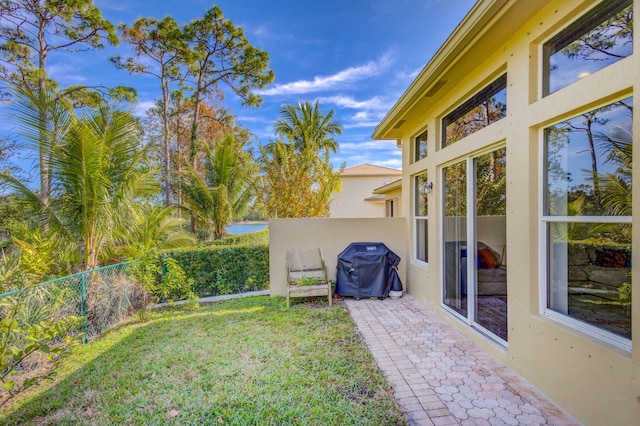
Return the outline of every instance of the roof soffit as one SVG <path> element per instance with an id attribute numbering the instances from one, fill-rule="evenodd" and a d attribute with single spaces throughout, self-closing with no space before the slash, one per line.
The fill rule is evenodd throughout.
<path id="1" fill-rule="evenodd" d="M 520 27 L 551 0 L 537 0 L 533 3 L 514 0 L 490 0 L 488 1 L 478 1 L 429 62 L 376 128 L 373 134 L 373 139 L 399 139 L 403 137 L 411 123 L 434 100 L 446 95 L 456 82 L 468 74 L 468 67 L 476 65 L 478 56 L 488 56 L 510 39 Z M 397 124 L 404 119 L 403 125 Z M 466 54 L 473 50 L 473 55 Z"/>

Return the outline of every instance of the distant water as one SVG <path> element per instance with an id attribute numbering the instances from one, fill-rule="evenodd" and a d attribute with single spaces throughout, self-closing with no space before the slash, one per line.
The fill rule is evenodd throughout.
<path id="1" fill-rule="evenodd" d="M 268 227 L 268 223 L 231 223 L 225 227 L 228 234 L 243 234 L 255 232 L 263 230 Z"/>

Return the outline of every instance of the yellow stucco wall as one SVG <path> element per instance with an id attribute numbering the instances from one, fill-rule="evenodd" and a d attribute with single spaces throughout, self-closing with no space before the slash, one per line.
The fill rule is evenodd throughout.
<path id="1" fill-rule="evenodd" d="M 436 77 L 453 83 L 433 97 L 416 97 L 417 101 L 407 107 L 402 116 L 407 122 L 401 127 L 403 151 L 403 211 L 407 212 L 406 231 L 407 270 L 405 284 L 411 294 L 520 374 L 586 425 L 640 425 L 640 269 L 635 267 L 632 277 L 633 287 L 632 350 L 628 351 L 543 316 L 540 298 L 541 268 L 546 259 L 541 253 L 541 186 L 540 150 L 543 127 L 632 95 L 640 84 L 640 41 L 637 31 L 634 36 L 634 54 L 549 96 L 540 97 L 540 69 L 542 43 L 598 1 L 551 1 L 541 10 L 541 1 L 502 2 L 508 5 L 489 21 L 482 33 L 462 52 L 464 57 Z M 441 258 L 436 254 L 440 244 L 440 229 L 446 225 L 439 217 L 441 207 L 438 179 L 442 167 L 492 147 L 507 146 L 507 194 L 506 243 L 508 250 L 508 312 L 509 334 L 508 348 L 494 342 L 445 311 L 441 305 Z M 504 72 L 508 74 L 507 90 L 508 116 L 444 149 L 439 149 L 440 119 L 466 99 Z M 430 180 L 434 181 L 434 190 L 429 199 L 429 236 L 430 264 L 426 266 L 413 262 L 412 177 L 428 169 Z M 416 163 L 410 163 L 412 138 L 425 130 L 429 129 L 429 157 Z M 636 216 L 633 220 L 633 265 L 640 265 L 640 224 Z M 505 31 L 517 20 L 524 20 L 506 42 L 496 45 L 493 35 L 501 28 Z M 640 211 L 640 173 L 635 173 L 633 211 Z M 640 140 L 640 118 L 634 117 L 634 140 Z M 635 150 L 633 163 L 640 164 L 640 150 Z M 635 0 L 634 9 L 640 11 L 640 0 Z M 637 15 L 634 19 L 636 28 L 640 28 Z"/>
<path id="2" fill-rule="evenodd" d="M 398 188 L 384 193 L 385 201 L 393 200 L 394 204 L 394 217 L 403 217 L 402 200 L 402 188 Z"/>
<path id="3" fill-rule="evenodd" d="M 365 199 L 374 196 L 373 191 L 376 188 L 394 179 L 398 176 L 345 176 L 341 177 L 342 183 L 342 191 L 334 194 L 330 206 L 330 217 L 341 218 L 372 217 L 385 217 L 384 200 L 374 201 L 365 201 Z"/>
<path id="4" fill-rule="evenodd" d="M 405 239 L 407 227 L 404 218 L 360 218 L 356 219 L 324 218 L 307 218 L 303 219 L 269 219 L 270 248 L 270 295 L 286 295 L 286 256 L 287 250 L 295 249 L 304 251 L 318 248 L 322 248 L 330 279 L 335 279 L 337 262 L 337 257 L 351 242 L 382 242 L 402 259 L 397 270 L 403 283 L 406 277 L 405 271 L 407 263 Z"/>

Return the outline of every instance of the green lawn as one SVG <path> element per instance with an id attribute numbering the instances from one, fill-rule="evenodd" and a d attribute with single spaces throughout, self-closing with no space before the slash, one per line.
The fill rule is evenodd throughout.
<path id="1" fill-rule="evenodd" d="M 57 380 L 18 400 L 10 409 L 0 412 L 2 424 L 200 424 L 250 425 L 291 424 L 334 425 L 373 425 L 406 424 L 388 386 L 343 307 L 316 303 L 297 303 L 287 312 L 283 298 L 256 297 L 233 300 L 200 308 L 196 311 L 175 310 L 154 314 L 149 322 L 131 324 L 112 331 L 93 343 L 79 347 L 64 366 Z"/>

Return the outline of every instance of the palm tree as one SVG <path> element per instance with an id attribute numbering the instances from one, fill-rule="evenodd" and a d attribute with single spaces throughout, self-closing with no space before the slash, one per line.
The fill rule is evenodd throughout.
<path id="1" fill-rule="evenodd" d="M 122 245 L 129 242 L 131 224 L 139 221 L 143 213 L 140 197 L 156 194 L 160 190 L 153 171 L 146 168 L 146 147 L 140 147 L 140 130 L 136 120 L 129 112 L 119 111 L 103 106 L 83 112 L 80 116 L 76 116 L 72 108 L 58 108 L 56 122 L 60 124 L 52 128 L 40 129 L 36 98 L 23 93 L 18 97 L 17 116 L 25 133 L 35 135 L 46 132 L 49 139 L 56 142 L 48 145 L 52 180 L 50 204 L 43 203 L 38 196 L 25 185 L 17 180 L 7 176 L 3 178 L 32 208 L 43 213 L 47 224 L 47 237 L 61 247 L 77 246 L 84 269 L 92 269 L 98 266 L 101 255 L 108 252 L 108 248 Z"/>
<path id="2" fill-rule="evenodd" d="M 630 119 L 625 123 L 614 126 L 607 132 L 596 136 L 605 155 L 605 162 L 616 166 L 614 171 L 606 173 L 598 173 L 598 179 L 600 187 L 602 207 L 605 215 L 614 216 L 632 216 L 632 200 L 633 196 L 632 185 L 632 160 L 633 140 L 632 123 Z M 589 231 L 591 236 L 598 235 L 612 236 L 617 243 L 631 243 L 631 224 L 605 224 L 594 224 Z M 629 107 L 629 117 L 633 110 Z"/>
<path id="3" fill-rule="evenodd" d="M 330 152 L 335 153 L 338 148 L 338 143 L 334 136 L 342 134 L 342 127 L 340 123 L 334 120 L 335 111 L 332 110 L 324 116 L 319 109 L 318 100 L 313 106 L 308 100 L 304 103 L 300 103 L 296 106 L 292 105 L 287 105 L 283 106 L 280 112 L 282 117 L 274 124 L 273 131 L 279 136 L 292 142 L 300 153 L 310 150 L 314 152 L 324 151 L 325 158 L 328 158 Z"/>
<path id="4" fill-rule="evenodd" d="M 117 245 L 127 241 L 131 222 L 139 219 L 142 212 L 138 197 L 153 195 L 158 192 L 159 186 L 152 171 L 144 167 L 146 163 L 145 150 L 139 147 L 140 132 L 135 119 L 129 112 L 115 111 L 102 107 L 73 122 L 64 136 L 63 141 L 53 158 L 52 166 L 54 181 L 53 192 L 59 205 L 57 210 L 66 228 L 83 241 L 84 266 L 89 269 L 97 267 L 101 250 L 110 245 Z"/>
<path id="5" fill-rule="evenodd" d="M 245 150 L 245 140 L 232 134 L 226 134 L 221 138 L 214 141 L 211 146 L 207 143 L 203 144 L 205 172 L 204 176 L 200 176 L 192 166 L 188 165 L 182 176 L 183 184 L 183 194 L 187 208 L 195 219 L 195 222 L 216 238 L 221 238 L 225 232 L 224 228 L 233 218 L 242 214 L 251 198 L 251 184 L 256 172 L 256 166 L 251 157 Z"/>
<path id="6" fill-rule="evenodd" d="M 627 125 L 618 126 L 613 129 L 610 134 L 602 135 L 599 138 L 606 155 L 606 161 L 616 165 L 616 169 L 614 173 L 603 173 L 599 174 L 603 206 L 609 215 L 624 216 L 632 216 L 632 210 L 632 131 L 630 120 Z"/>
<path id="7" fill-rule="evenodd" d="M 177 208 L 174 206 L 168 207 L 152 206 L 143 208 L 143 214 L 138 217 L 136 221 L 132 221 L 128 231 L 128 243 L 121 247 L 116 247 L 117 250 L 113 253 L 113 257 L 117 257 L 118 254 L 122 254 L 128 258 L 135 259 L 139 257 L 143 257 L 149 253 L 157 254 L 157 250 L 171 249 L 188 246 L 196 242 L 195 235 L 183 230 L 184 220 L 178 217 L 174 213 Z"/>

